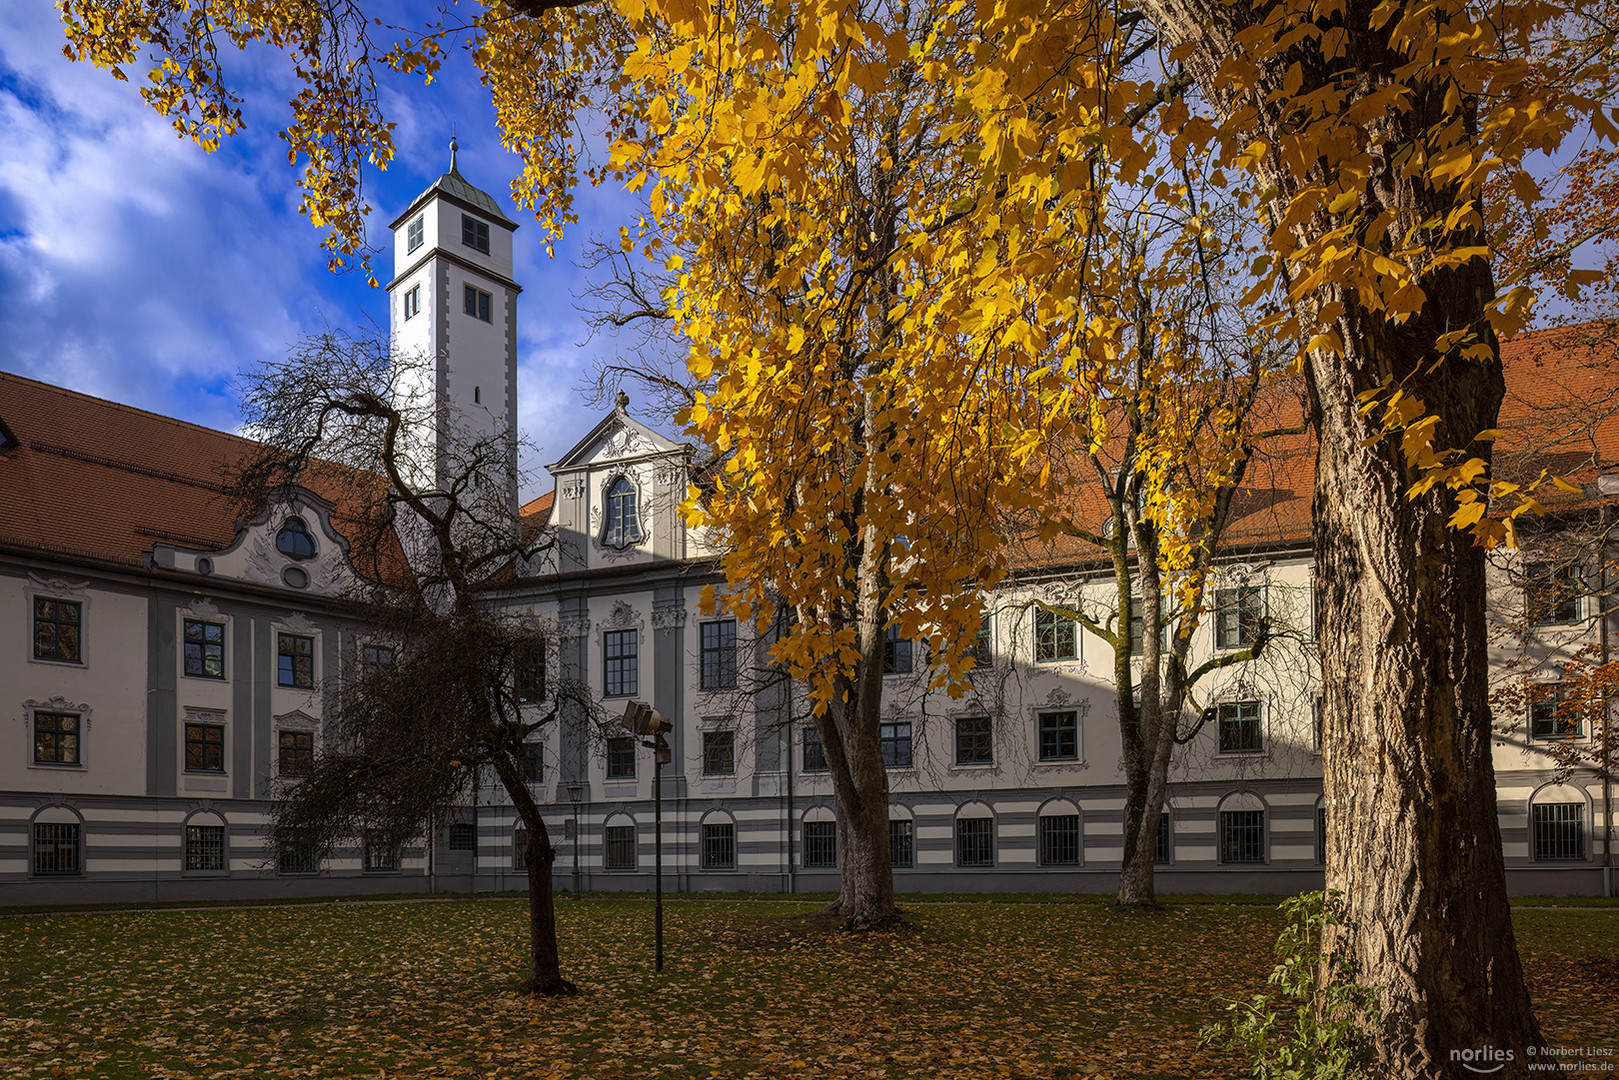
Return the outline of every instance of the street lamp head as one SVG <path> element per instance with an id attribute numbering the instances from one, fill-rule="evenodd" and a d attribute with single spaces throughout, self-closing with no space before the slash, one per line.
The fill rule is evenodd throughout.
<path id="1" fill-rule="evenodd" d="M 576 805 L 581 802 L 583 787 L 582 783 L 576 780 L 571 780 L 566 783 L 566 787 L 568 792 L 570 802 Z"/>

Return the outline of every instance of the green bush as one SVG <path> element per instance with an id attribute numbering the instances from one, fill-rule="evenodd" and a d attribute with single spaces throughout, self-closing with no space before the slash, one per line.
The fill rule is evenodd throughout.
<path id="1" fill-rule="evenodd" d="M 1373 1059 L 1365 1028 L 1376 1016 L 1376 991 L 1355 981 L 1353 965 L 1347 958 L 1322 954 L 1323 928 L 1341 923 L 1341 894 L 1317 892 L 1291 897 L 1279 906 L 1289 920 L 1274 946 L 1279 960 L 1268 979 L 1271 990 L 1255 995 L 1252 1001 L 1231 1001 L 1227 1006 L 1228 1020 L 1205 1027 L 1200 1034 L 1205 1044 L 1224 1043 L 1240 1050 L 1252 1061 L 1252 1075 L 1259 1080 L 1364 1080 Z M 1331 973 L 1322 986 L 1321 972 Z"/>

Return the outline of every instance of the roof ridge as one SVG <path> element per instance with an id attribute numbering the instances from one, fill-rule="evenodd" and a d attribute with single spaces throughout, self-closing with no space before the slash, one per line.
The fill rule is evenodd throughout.
<path id="1" fill-rule="evenodd" d="M 263 445 L 256 441 L 243 436 L 194 422 L 172 417 L 81 391 L 10 372 L 0 371 L 0 381 L 11 380 L 31 384 L 46 390 L 90 401 L 122 411 L 182 428 L 200 431 L 239 443 L 255 446 Z"/>

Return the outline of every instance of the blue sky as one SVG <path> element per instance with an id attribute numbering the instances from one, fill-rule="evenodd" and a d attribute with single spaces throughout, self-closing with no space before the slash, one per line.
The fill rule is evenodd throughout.
<path id="1" fill-rule="evenodd" d="M 285 66 L 266 51 L 235 59 L 226 73 L 246 95 L 248 128 L 211 155 L 180 139 L 127 82 L 61 57 L 62 34 L 50 3 L 31 1 L 0 6 L 0 289 L 0 369 L 224 430 L 238 427 L 232 379 L 255 361 L 280 356 L 301 336 L 324 328 L 386 322 L 385 294 L 368 286 L 362 273 L 328 273 L 319 232 L 298 215 L 296 182 L 277 132 L 286 122 L 293 81 Z M 575 260 L 590 232 L 614 233 L 634 205 L 618 192 L 585 190 L 579 195 L 581 223 L 547 259 L 539 226 L 509 204 L 509 185 L 519 163 L 499 143 L 490 102 L 469 62 L 459 54 L 432 87 L 400 78 L 384 86 L 385 107 L 397 125 L 398 157 L 389 171 L 366 175 L 373 245 L 386 240 L 388 221 L 447 167 L 452 125 L 459 136 L 461 173 L 502 201 L 517 222 L 515 278 L 526 288 L 519 302 L 519 419 L 526 437 L 537 444 L 524 496 L 550 489 L 549 477 L 534 466 L 560 458 L 601 416 L 573 389 L 586 379 L 594 354 L 609 355 L 620 343 L 590 336 L 573 303 L 583 281 Z M 383 256 L 377 274 L 384 282 L 392 268 Z"/>

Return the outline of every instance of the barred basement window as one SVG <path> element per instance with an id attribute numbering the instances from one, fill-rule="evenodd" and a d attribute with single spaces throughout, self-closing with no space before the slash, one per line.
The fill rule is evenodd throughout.
<path id="1" fill-rule="evenodd" d="M 76 874 L 80 872 L 79 857 L 80 825 L 76 823 L 41 823 L 34 824 L 34 854 L 33 865 L 34 873 L 39 875 Z"/>
<path id="2" fill-rule="evenodd" d="M 1260 713 L 1260 704 L 1257 700 L 1222 703 L 1218 709 L 1218 724 L 1219 752 L 1223 754 L 1246 754 L 1263 752 L 1263 738 Z"/>
<path id="3" fill-rule="evenodd" d="M 1583 806 L 1576 803 L 1538 804 L 1531 807 L 1531 823 L 1535 860 L 1574 860 L 1586 858 L 1583 819 Z"/>
<path id="4" fill-rule="evenodd" d="M 47 712 L 35 712 L 34 717 L 34 759 L 35 764 L 80 765 L 80 716 L 76 714 Z"/>
<path id="5" fill-rule="evenodd" d="M 883 722 L 880 726 L 880 739 L 885 768 L 911 768 L 913 756 L 912 735 L 912 725 L 910 721 Z"/>
<path id="6" fill-rule="evenodd" d="M 222 624 L 190 619 L 183 621 L 184 673 L 189 677 L 225 679 L 224 654 L 224 628 Z"/>
<path id="7" fill-rule="evenodd" d="M 284 874 L 301 873 L 314 873 L 317 869 L 314 847 L 307 845 L 294 845 L 282 849 L 279 854 L 278 865 L 279 872 Z"/>
<path id="8" fill-rule="evenodd" d="M 638 631 L 634 630 L 606 631 L 603 638 L 604 652 L 604 697 L 633 697 L 638 691 Z"/>
<path id="9" fill-rule="evenodd" d="M 705 690 L 734 688 L 737 684 L 737 625 L 735 619 L 700 623 L 700 688 Z"/>
<path id="10" fill-rule="evenodd" d="M 1158 823 L 1155 849 L 1154 862 L 1158 864 L 1169 864 L 1172 860 L 1172 842 L 1171 819 L 1169 813 L 1161 811 Z"/>
<path id="11" fill-rule="evenodd" d="M 33 654 L 36 659 L 81 663 L 81 633 L 82 606 L 80 602 L 34 597 L 34 639 Z"/>
<path id="12" fill-rule="evenodd" d="M 400 864 L 400 855 L 398 846 L 389 842 L 383 834 L 368 830 L 364 837 L 364 869 L 369 872 L 385 872 L 398 871 Z"/>
<path id="13" fill-rule="evenodd" d="M 1324 806 L 1316 808 L 1316 863 L 1324 865 L 1327 860 L 1327 846 L 1326 815 Z"/>
<path id="14" fill-rule="evenodd" d="M 1076 659 L 1078 654 L 1077 643 L 1077 624 L 1074 620 L 1061 617 L 1046 609 L 1037 609 L 1034 613 L 1035 643 L 1035 658 L 1037 662 L 1045 662 Z"/>
<path id="15" fill-rule="evenodd" d="M 956 820 L 956 847 L 957 865 L 961 867 L 992 867 L 994 863 L 994 821 L 989 818 L 961 818 Z"/>
<path id="16" fill-rule="evenodd" d="M 889 823 L 891 855 L 891 863 L 896 868 L 910 868 L 915 866 L 914 823 L 908 819 L 891 819 Z"/>
<path id="17" fill-rule="evenodd" d="M 187 771 L 200 771 L 223 772 L 223 743 L 224 729 L 222 725 L 187 723 L 185 727 L 185 767 Z"/>
<path id="18" fill-rule="evenodd" d="M 1220 815 L 1221 863 L 1264 863 L 1264 812 L 1259 810 L 1239 811 L 1222 811 Z"/>
<path id="19" fill-rule="evenodd" d="M 736 865 L 735 824 L 727 823 L 703 824 L 702 830 L 701 865 L 703 869 L 734 869 Z"/>
<path id="20" fill-rule="evenodd" d="M 604 831 L 604 868 L 612 870 L 636 870 L 638 857 L 635 825 L 628 826 L 609 826 Z"/>
<path id="21" fill-rule="evenodd" d="M 807 868 L 835 868 L 837 864 L 836 831 L 836 823 L 831 821 L 803 822 L 803 866 Z"/>
<path id="22" fill-rule="evenodd" d="M 814 728 L 805 728 L 803 736 L 803 756 L 802 771 L 807 773 L 828 771 L 829 767 L 825 756 L 824 747 L 818 731 Z"/>
<path id="23" fill-rule="evenodd" d="M 476 829 L 473 824 L 464 822 L 452 822 L 448 828 L 447 846 L 450 851 L 476 851 Z"/>
<path id="24" fill-rule="evenodd" d="M 1069 712 L 1040 713 L 1038 717 L 1039 757 L 1041 761 L 1078 760 L 1077 713 Z"/>
<path id="25" fill-rule="evenodd" d="M 707 731 L 702 733 L 703 775 L 731 775 L 735 773 L 735 732 L 727 730 L 722 731 Z"/>
<path id="26" fill-rule="evenodd" d="M 221 871 L 225 870 L 224 851 L 224 826 L 186 825 L 184 866 L 186 871 Z"/>
<path id="27" fill-rule="evenodd" d="M 526 869 L 528 865 L 529 847 L 529 832 L 525 826 L 517 826 L 514 831 L 513 844 L 513 869 Z"/>
<path id="28" fill-rule="evenodd" d="M 635 741 L 633 737 L 608 737 L 607 744 L 606 775 L 608 779 L 634 778 L 636 774 L 636 758 Z"/>
<path id="29" fill-rule="evenodd" d="M 1077 815 L 1053 815 L 1039 817 L 1039 851 L 1041 864 L 1046 866 L 1061 865 L 1078 865 L 1081 861 L 1081 818 Z"/>
<path id="30" fill-rule="evenodd" d="M 955 764 L 960 765 L 984 765 L 993 763 L 991 724 L 989 717 L 959 717 L 955 723 Z"/>
<path id="31" fill-rule="evenodd" d="M 281 731 L 278 735 L 278 773 L 282 776 L 305 776 L 311 774 L 313 767 L 313 733 L 298 731 Z"/>
<path id="32" fill-rule="evenodd" d="M 908 674 L 914 670 L 914 652 L 913 643 L 910 639 L 901 637 L 898 625 L 888 626 L 885 636 L 883 668 L 883 674 Z"/>

